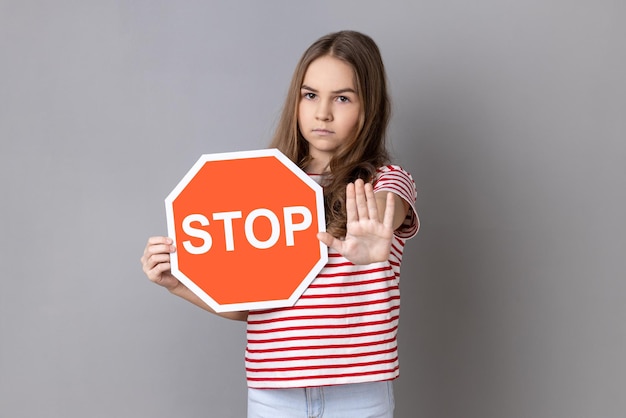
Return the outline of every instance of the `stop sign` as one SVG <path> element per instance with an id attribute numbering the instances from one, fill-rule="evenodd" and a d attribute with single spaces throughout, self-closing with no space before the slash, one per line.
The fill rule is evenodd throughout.
<path id="1" fill-rule="evenodd" d="M 262 150 L 202 155 L 165 200 L 168 231 L 178 250 L 171 255 L 171 273 L 217 312 L 292 306 L 327 262 L 327 248 L 316 238 L 317 232 L 325 230 L 325 220 L 322 188 L 276 148 Z"/>

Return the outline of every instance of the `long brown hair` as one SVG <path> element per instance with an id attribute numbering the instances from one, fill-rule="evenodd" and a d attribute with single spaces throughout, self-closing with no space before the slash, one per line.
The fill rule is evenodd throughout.
<path id="1" fill-rule="evenodd" d="M 353 31 L 341 31 L 326 35 L 315 42 L 305 51 L 295 69 L 279 122 L 270 146 L 278 149 L 303 169 L 310 160 L 308 144 L 300 132 L 298 124 L 298 108 L 302 83 L 309 65 L 315 60 L 323 56 L 331 56 L 347 63 L 353 69 L 358 94 L 361 105 L 361 111 L 356 135 L 352 138 L 337 151 L 330 161 L 330 174 L 324 184 L 324 191 L 327 231 L 337 237 L 345 237 L 346 229 L 345 186 L 359 178 L 371 183 L 375 175 L 377 168 L 389 162 L 385 141 L 386 131 L 390 115 L 390 103 L 387 90 L 385 69 L 379 49 L 375 43 L 369 36 Z"/>

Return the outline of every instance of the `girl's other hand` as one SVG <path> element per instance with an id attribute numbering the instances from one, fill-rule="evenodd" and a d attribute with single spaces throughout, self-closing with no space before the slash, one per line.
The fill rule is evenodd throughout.
<path id="1" fill-rule="evenodd" d="M 318 233 L 318 239 L 328 246 L 336 250 L 354 264 L 367 264 L 388 260 L 393 234 L 393 225 L 395 200 L 392 193 L 388 193 L 386 197 L 386 204 L 383 217 L 381 221 L 377 204 L 372 185 L 359 179 L 354 183 L 347 184 L 346 192 L 347 230 L 346 237 L 342 240 L 335 237 L 326 232 Z"/>
<path id="2" fill-rule="evenodd" d="M 181 283 L 171 273 L 170 254 L 176 251 L 176 249 L 171 238 L 159 236 L 149 238 L 141 260 L 144 272 L 151 281 L 171 291 L 178 287 Z"/>

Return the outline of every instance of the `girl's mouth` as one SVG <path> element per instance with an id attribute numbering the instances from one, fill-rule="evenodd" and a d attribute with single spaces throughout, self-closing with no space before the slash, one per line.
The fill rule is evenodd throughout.
<path id="1" fill-rule="evenodd" d="M 325 129 L 314 129 L 313 132 L 319 135 L 329 135 L 334 133 L 333 131 Z"/>

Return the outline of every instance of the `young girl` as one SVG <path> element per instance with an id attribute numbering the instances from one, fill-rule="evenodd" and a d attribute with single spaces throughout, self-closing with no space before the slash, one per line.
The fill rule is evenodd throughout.
<path id="1" fill-rule="evenodd" d="M 391 381 L 399 375 L 396 334 L 399 316 L 399 289 L 400 267 L 405 241 L 417 233 L 419 222 L 414 205 L 416 194 L 414 182 L 410 175 L 400 167 L 389 164 L 384 141 L 390 111 L 384 66 L 378 48 L 372 39 L 358 32 L 344 31 L 324 36 L 309 47 L 296 67 L 283 110 L 271 147 L 278 148 L 324 187 L 327 231 L 317 235 L 329 248 L 329 261 L 293 307 L 245 312 L 218 313 L 225 318 L 247 321 L 247 345 L 245 358 L 248 387 L 248 417 L 392 417 L 394 405 Z M 151 237 L 141 258 L 143 268 L 150 280 L 208 311 L 214 311 L 170 274 L 170 255 L 175 249 L 169 237 Z"/>

